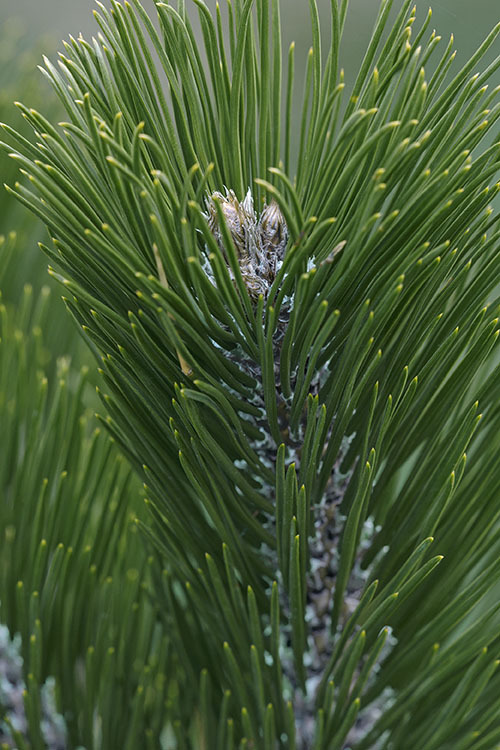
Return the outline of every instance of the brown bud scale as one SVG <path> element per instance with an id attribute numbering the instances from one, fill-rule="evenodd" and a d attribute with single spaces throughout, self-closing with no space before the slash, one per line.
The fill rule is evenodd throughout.
<path id="1" fill-rule="evenodd" d="M 276 201 L 272 200 L 270 204 L 265 205 L 259 218 L 254 208 L 253 199 L 250 189 L 241 203 L 237 198 L 234 191 L 226 189 L 226 195 L 216 191 L 207 201 L 207 219 L 211 230 L 228 263 L 227 252 L 224 246 L 223 235 L 216 207 L 216 201 L 220 206 L 223 217 L 234 244 L 237 253 L 239 269 L 250 296 L 255 301 L 261 293 L 266 297 L 283 259 L 288 239 L 288 231 L 285 219 Z M 230 275 L 234 275 L 230 268 Z"/>

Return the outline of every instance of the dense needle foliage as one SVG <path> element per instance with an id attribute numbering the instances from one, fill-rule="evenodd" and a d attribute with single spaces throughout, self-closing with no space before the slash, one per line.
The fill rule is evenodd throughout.
<path id="1" fill-rule="evenodd" d="M 158 630 L 145 587 L 149 562 L 142 544 L 130 528 L 134 512 L 140 507 L 139 486 L 131 480 L 130 469 L 102 430 L 92 424 L 92 411 L 83 403 L 87 371 L 75 372 L 66 357 L 52 363 L 41 330 L 62 311 L 45 286 L 37 299 L 28 284 L 17 309 L 0 304 L 0 421 L 5 439 L 0 464 L 2 546 L 0 550 L 0 617 L 13 633 L 21 633 L 25 693 L 23 697 L 25 718 L 12 702 L 12 687 L 0 684 L 0 697 L 9 725 L 0 724 L 0 740 L 14 739 L 7 747 L 32 748 L 96 747 L 127 747 L 127 740 L 137 745 L 145 735 L 135 733 L 131 716 L 114 710 L 111 701 L 145 712 L 144 691 L 165 667 L 166 639 Z M 60 729 L 47 727 L 48 712 L 41 698 L 40 688 L 49 676 L 56 678 L 57 708 L 64 718 Z M 1 248 L 2 270 L 10 265 L 5 247 Z M 157 732 L 161 731 L 161 710 L 157 710 Z M 26 739 L 26 719 L 29 723 L 29 743 Z M 93 715 L 104 717 L 97 725 Z M 132 641 L 134 660 L 129 661 Z M 156 701 L 161 707 L 161 689 Z"/>
<path id="2" fill-rule="evenodd" d="M 500 66 L 500 57 L 478 74 L 483 56 L 497 42 L 500 23 L 465 67 L 455 71 L 453 41 L 446 45 L 430 29 L 430 14 L 419 24 L 409 1 L 402 2 L 394 26 L 387 24 L 393 1 L 384 0 L 353 90 L 344 91 L 339 49 L 348 0 L 331 0 L 330 46 L 325 56 L 315 0 L 310 0 L 313 42 L 307 60 L 301 119 L 294 118 L 294 44 L 284 67 L 278 0 L 232 0 L 213 16 L 203 1 L 156 4 L 157 24 L 138 0 L 112 2 L 95 14 L 102 33 L 92 42 L 70 39 L 56 66 L 46 59 L 43 70 L 66 108 L 66 120 L 57 126 L 33 109 L 18 105 L 36 133 L 32 143 L 5 125 L 7 147 L 28 179 L 11 189 L 49 228 L 51 243 L 44 244 L 55 277 L 65 286 L 65 303 L 100 363 L 100 390 L 107 429 L 145 485 L 147 512 L 140 512 L 145 550 L 126 541 L 124 520 L 137 503 L 114 474 L 116 460 L 90 448 L 84 433 L 45 456 L 50 419 L 37 422 L 33 448 L 9 463 L 15 504 L 6 505 L 6 528 L 11 529 L 21 507 L 41 509 L 38 484 L 53 471 L 54 495 L 47 518 L 53 543 L 78 546 L 91 537 L 104 579 L 98 577 L 84 546 L 59 582 L 53 608 L 53 569 L 65 555 L 50 543 L 38 552 L 39 526 L 19 527 L 30 554 L 1 589 L 3 616 L 31 647 L 27 700 L 32 748 L 44 747 L 37 733 L 37 686 L 51 673 L 62 686 L 58 708 L 67 720 L 69 746 L 178 748 L 488 750 L 500 743 L 500 643 L 499 368 L 497 360 L 499 221 L 490 204 L 498 191 L 500 100 L 486 85 Z M 89 655 L 107 641 L 98 627 L 103 618 L 124 654 L 114 672 L 103 653 L 99 677 Z M 74 468 L 72 497 L 64 503 L 58 474 L 67 459 Z M 29 574 L 31 580 L 12 615 L 9 609 L 15 579 Z M 203 42 L 200 50 L 190 21 L 197 10 Z M 23 398 L 38 399 L 39 384 L 26 381 Z M 67 437 L 81 423 L 53 419 Z M 79 385 L 71 391 L 71 414 L 80 414 Z M 104 592 L 112 573 L 117 600 Z M 56 649 L 69 640 L 73 644 L 66 658 Z M 37 469 L 22 470 L 22 461 L 34 461 Z M 96 491 L 95 512 L 84 518 Z"/>

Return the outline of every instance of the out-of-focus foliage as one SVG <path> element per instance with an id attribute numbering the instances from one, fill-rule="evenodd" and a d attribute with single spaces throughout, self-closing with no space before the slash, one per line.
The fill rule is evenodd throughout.
<path id="1" fill-rule="evenodd" d="M 82 364 L 90 362 L 80 338 L 67 323 L 62 302 L 55 299 L 59 296 L 51 278 L 47 275 L 47 264 L 38 247 L 38 242 L 46 237 L 46 229 L 37 217 L 23 207 L 5 189 L 0 189 L 0 235 L 2 239 L 4 263 L 2 270 L 2 294 L 4 303 L 18 304 L 25 284 L 29 283 L 33 288 L 33 294 L 38 297 L 41 287 L 45 286 L 52 290 L 53 303 L 51 307 L 53 311 L 45 329 L 45 340 L 48 350 L 53 354 L 52 361 L 61 355 L 72 356 Z M 60 107 L 51 89 L 40 76 L 36 68 L 38 60 L 41 56 L 39 50 L 27 48 L 21 25 L 14 21 L 7 21 L 2 27 L 2 34 L 0 38 L 0 120 L 8 127 L 16 127 L 23 136 L 29 135 L 29 127 L 15 103 L 16 98 L 28 97 L 34 106 L 44 106 L 53 117 L 60 115 Z M 4 151 L 0 151 L 0 184 L 8 183 L 17 176 L 18 168 Z M 40 48 L 44 43 L 40 40 Z"/>
<path id="2" fill-rule="evenodd" d="M 138 536 L 135 520 L 143 505 L 139 484 L 94 415 L 96 400 L 87 365 L 88 356 L 69 321 L 57 288 L 47 274 L 46 263 L 36 244 L 45 231 L 44 226 L 2 189 L 0 196 L 0 551 L 0 742 L 2 747 L 61 749 L 80 746 L 90 748 L 139 747 L 148 733 L 159 736 L 163 727 L 163 707 L 168 683 L 165 675 L 170 649 L 148 592 L 152 560 Z M 5 29 L 0 51 L 0 119 L 13 122 L 18 113 L 12 102 L 17 95 L 47 104 L 54 115 L 57 111 L 56 101 L 40 83 L 32 52 L 17 56 L 19 37 L 14 26 Z M 2 152 L 0 164 L 2 181 L 9 181 L 18 169 Z M 127 706 L 125 716 L 114 707 Z"/>
<path id="3" fill-rule="evenodd" d="M 3 440 L 0 455 L 0 622 L 21 635 L 22 673 L 16 667 L 15 652 L 1 639 L 0 662 L 11 678 L 0 686 L 6 713 L 0 721 L 0 741 L 14 742 L 17 748 L 125 748 L 140 747 L 149 733 L 158 738 L 163 727 L 163 707 L 168 686 L 169 643 L 150 595 L 152 557 L 148 558 L 143 539 L 139 539 L 136 518 L 142 506 L 140 486 L 107 434 L 96 423 L 90 400 L 87 368 L 77 371 L 68 356 L 55 359 L 47 347 L 44 332 L 60 314 L 61 304 L 47 285 L 37 292 L 27 284 L 17 305 L 0 300 L 0 428 Z M 10 274 L 10 266 L 23 251 L 12 238 L 0 242 L 0 290 Z M 19 694 L 20 680 L 11 677 L 22 674 L 24 694 Z M 54 706 L 48 704 L 49 693 Z"/>
<path id="4" fill-rule="evenodd" d="M 56 101 L 50 90 L 37 74 L 36 65 L 40 56 L 35 50 L 26 47 L 22 27 L 19 22 L 11 20 L 4 23 L 1 28 L 0 45 L 0 120 L 18 128 L 21 133 L 27 135 L 28 129 L 24 120 L 14 104 L 16 97 L 27 95 L 34 106 L 49 105 L 55 116 L 57 111 Z M 0 195 L 0 233 L 4 233 L 15 226 L 18 233 L 24 232 L 23 241 L 27 236 L 32 242 L 35 222 L 39 233 L 42 227 L 30 213 L 21 206 L 3 189 Z M 3 183 L 8 183 L 16 176 L 16 167 L 5 153 L 0 153 L 0 175 Z M 29 273 L 29 264 L 23 274 Z M 40 40 L 40 50 L 43 46 L 43 40 Z M 39 259 L 34 252 L 33 256 L 40 263 Z M 26 274 L 22 278 L 26 282 Z"/>

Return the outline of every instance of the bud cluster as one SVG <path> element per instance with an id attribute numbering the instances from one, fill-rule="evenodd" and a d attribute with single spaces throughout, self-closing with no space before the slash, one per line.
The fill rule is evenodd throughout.
<path id="1" fill-rule="evenodd" d="M 207 201 L 207 217 L 210 228 L 222 252 L 226 255 L 216 202 L 220 205 L 221 212 L 235 247 L 242 277 L 251 298 L 256 301 L 261 293 L 266 297 L 282 262 L 288 238 L 287 226 L 283 215 L 275 200 L 264 206 L 259 218 L 254 208 L 253 198 L 250 189 L 241 203 L 233 191 L 226 189 L 226 195 L 216 191 Z M 234 275 L 232 271 L 228 262 L 230 274 Z"/>

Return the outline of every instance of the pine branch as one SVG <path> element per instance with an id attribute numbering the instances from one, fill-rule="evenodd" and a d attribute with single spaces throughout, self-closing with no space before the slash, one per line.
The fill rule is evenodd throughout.
<path id="1" fill-rule="evenodd" d="M 57 67 L 46 59 L 43 71 L 66 107 L 68 121 L 56 128 L 39 113 L 19 105 L 36 134 L 36 144 L 17 143 L 13 155 L 30 181 L 9 189 L 48 225 L 54 244 L 44 249 L 67 294 L 66 304 L 100 362 L 104 423 L 146 485 L 150 515 L 142 526 L 163 560 L 154 576 L 156 601 L 179 659 L 182 699 L 172 700 L 167 717 L 179 747 L 406 747 L 481 747 L 497 722 L 498 614 L 493 595 L 498 576 L 495 449 L 498 380 L 495 366 L 499 301 L 495 274 L 500 230 L 491 206 L 499 164 L 498 144 L 480 150 L 500 115 L 497 90 L 487 95 L 485 86 L 500 65 L 499 57 L 480 75 L 470 76 L 499 35 L 499 24 L 470 61 L 451 79 L 452 49 L 447 47 L 427 82 L 425 70 L 439 46 L 426 21 L 416 32 L 416 14 L 405 1 L 392 29 L 386 25 L 392 1 L 384 1 L 353 91 L 346 98 L 337 52 L 348 3 L 331 3 L 332 46 L 323 69 L 319 16 L 311 0 L 313 43 L 308 59 L 297 159 L 291 157 L 293 66 L 289 71 L 285 117 L 280 121 L 282 69 L 278 2 L 248 0 L 229 6 L 228 45 L 224 44 L 221 17 L 196 0 L 205 47 L 200 54 L 185 5 L 156 4 L 159 32 L 138 0 L 114 2 L 95 13 L 102 33 L 91 43 L 70 39 Z"/>

